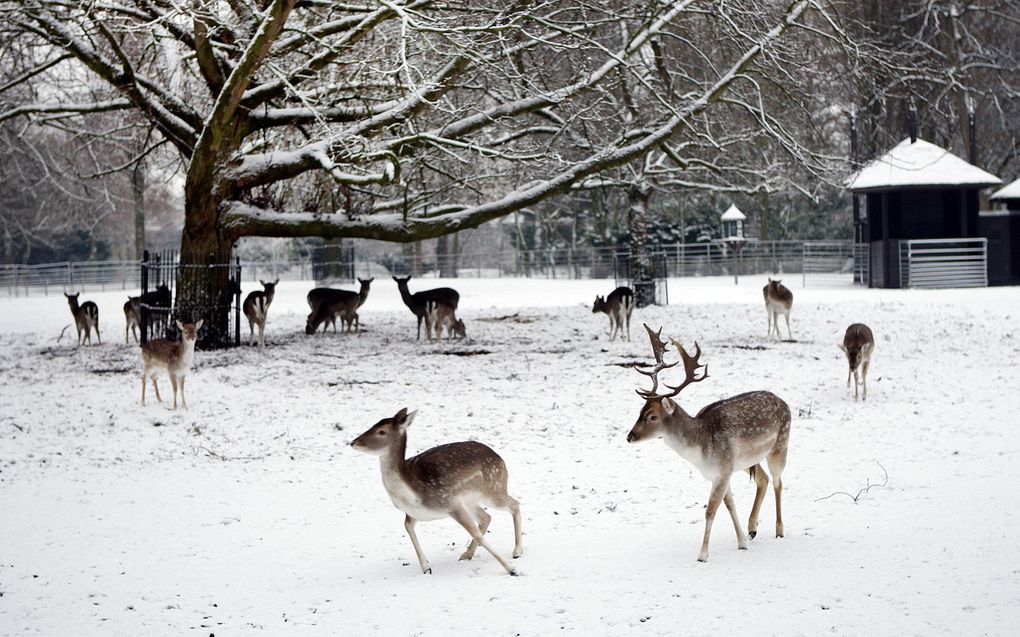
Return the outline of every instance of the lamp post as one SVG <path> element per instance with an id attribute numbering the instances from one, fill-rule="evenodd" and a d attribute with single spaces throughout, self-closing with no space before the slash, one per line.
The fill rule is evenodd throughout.
<path id="1" fill-rule="evenodd" d="M 722 240 L 728 248 L 737 258 L 737 263 L 734 269 L 734 282 L 737 286 L 739 272 L 742 262 L 740 257 L 742 249 L 746 243 L 746 239 L 744 235 L 744 223 L 747 218 L 735 205 L 731 205 L 721 216 L 722 228 Z"/>

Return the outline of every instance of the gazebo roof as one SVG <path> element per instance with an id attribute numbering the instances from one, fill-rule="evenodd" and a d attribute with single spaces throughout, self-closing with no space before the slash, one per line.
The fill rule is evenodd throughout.
<path id="1" fill-rule="evenodd" d="M 723 214 L 721 217 L 721 221 L 727 221 L 746 220 L 747 218 L 735 205 L 731 205 Z"/>
<path id="2" fill-rule="evenodd" d="M 908 137 L 884 155 L 864 166 L 849 182 L 848 189 L 853 192 L 867 192 L 913 188 L 936 187 L 963 187 L 978 188 L 1002 184 L 1002 180 L 932 143 L 919 139 L 912 143 Z"/>
<path id="3" fill-rule="evenodd" d="M 992 194 L 988 199 L 992 200 L 1020 199 L 1020 179 L 1017 179 Z"/>

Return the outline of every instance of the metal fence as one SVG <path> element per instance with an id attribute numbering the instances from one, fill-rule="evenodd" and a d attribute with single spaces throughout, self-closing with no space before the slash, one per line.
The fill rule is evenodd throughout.
<path id="1" fill-rule="evenodd" d="M 654 246 L 653 251 L 665 277 L 683 277 L 779 273 L 804 275 L 805 283 L 823 277 L 853 280 L 867 265 L 851 241 L 763 241 L 749 240 L 738 254 L 720 241 Z M 564 278 L 572 279 L 613 278 L 616 274 L 614 263 L 630 257 L 626 251 L 613 247 L 597 248 L 475 251 L 457 254 L 455 271 L 458 277 L 496 278 L 503 277 Z M 99 262 L 29 265 L 0 265 L 0 294 L 12 296 L 32 294 L 58 294 L 63 291 L 123 289 L 133 292 L 141 287 L 139 262 L 135 261 L 105 261 Z M 438 277 L 440 272 L 436 257 L 418 264 L 390 255 L 384 257 L 346 253 L 335 261 L 313 258 L 240 262 L 245 282 L 256 282 L 260 279 L 321 280 L 327 272 L 343 272 L 342 277 L 372 276 L 387 270 L 412 274 L 417 277 Z M 866 276 L 857 282 L 868 282 Z"/>
<path id="2" fill-rule="evenodd" d="M 965 239 L 906 240 L 900 241 L 900 287 L 931 288 L 988 287 L 987 269 L 987 238 Z"/>

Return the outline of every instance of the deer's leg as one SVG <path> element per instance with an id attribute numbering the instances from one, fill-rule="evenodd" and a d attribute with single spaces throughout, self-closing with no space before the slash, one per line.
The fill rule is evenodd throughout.
<path id="1" fill-rule="evenodd" d="M 854 383 L 854 388 L 855 392 L 854 395 L 855 401 L 858 400 L 858 391 L 860 380 L 858 369 L 855 368 L 853 371 Z"/>
<path id="2" fill-rule="evenodd" d="M 259 330 L 259 347 L 264 349 L 264 321 L 258 324 Z"/>
<path id="3" fill-rule="evenodd" d="M 484 535 L 487 531 L 488 527 L 491 522 L 491 515 L 488 514 L 483 507 L 477 505 L 473 513 L 479 527 L 480 532 Z M 459 560 L 472 560 L 477 547 L 477 543 L 473 538 L 464 553 L 460 556 Z"/>
<path id="4" fill-rule="evenodd" d="M 616 336 L 617 330 L 617 323 L 614 319 L 612 315 L 610 315 L 610 342 L 614 341 Z"/>
<path id="5" fill-rule="evenodd" d="M 521 519 L 519 503 L 516 499 L 510 496 L 504 492 L 503 496 L 498 496 L 488 501 L 494 507 L 511 512 L 513 518 L 515 538 L 515 547 L 512 556 L 515 559 L 523 555 L 524 550 L 522 540 Z M 504 484 L 503 489 L 506 489 Z"/>
<path id="6" fill-rule="evenodd" d="M 158 388 L 157 380 L 155 375 L 151 376 L 152 383 L 154 387 L 154 391 L 159 402 L 162 402 L 161 396 L 160 396 Z"/>
<path id="7" fill-rule="evenodd" d="M 421 327 L 423 319 L 423 316 L 419 315 L 417 316 L 418 326 L 417 335 L 416 340 L 420 340 Z"/>
<path id="8" fill-rule="evenodd" d="M 866 401 L 867 393 L 867 376 L 869 369 L 870 364 L 870 360 L 865 359 L 862 365 L 862 379 L 863 391 L 862 400 Z"/>
<path id="9" fill-rule="evenodd" d="M 724 502 L 729 513 L 734 527 L 737 538 L 738 549 L 743 550 L 747 550 L 747 541 L 748 539 L 741 526 L 738 517 L 733 496 L 728 484 L 726 494 L 724 497 Z"/>
<path id="10" fill-rule="evenodd" d="M 176 410 L 177 406 L 177 401 L 178 385 L 176 377 L 172 372 L 169 375 L 173 393 L 173 409 Z"/>
<path id="11" fill-rule="evenodd" d="M 93 325 L 94 328 L 97 335 L 97 338 L 98 344 L 101 344 L 101 336 L 99 328 L 98 321 L 96 321 Z"/>
<path id="12" fill-rule="evenodd" d="M 142 379 L 141 394 L 141 405 L 145 406 L 145 395 L 146 375 L 146 371 L 143 371 Z"/>
<path id="13" fill-rule="evenodd" d="M 629 328 L 629 324 L 631 316 L 632 309 L 628 308 L 625 315 L 626 321 L 626 328 L 627 340 L 630 341 L 631 339 Z"/>
<path id="14" fill-rule="evenodd" d="M 706 562 L 708 558 L 709 548 L 709 543 L 712 525 L 718 508 L 728 490 L 728 477 L 725 481 L 723 480 L 713 483 L 706 509 L 705 520 L 705 528 L 702 546 L 698 558 L 698 562 Z"/>
<path id="15" fill-rule="evenodd" d="M 848 373 L 846 387 L 850 389 L 851 383 L 851 379 L 853 374 L 853 370 L 852 369 L 848 369 Z"/>
<path id="16" fill-rule="evenodd" d="M 773 453 L 767 456 L 767 461 L 772 478 L 775 496 L 776 510 L 776 537 L 784 537 L 784 527 L 782 519 L 781 501 L 782 487 L 782 473 L 785 467 L 786 461 L 786 449 Z"/>
<path id="17" fill-rule="evenodd" d="M 759 519 L 760 510 L 765 494 L 769 479 L 760 463 L 748 470 L 756 482 L 756 492 L 754 501 L 748 523 L 748 536 L 752 539 L 756 538 Z"/>
<path id="18" fill-rule="evenodd" d="M 423 551 L 420 545 L 414 529 L 417 521 L 408 515 L 405 515 L 405 528 L 411 540 L 419 561 L 423 574 L 431 574 L 432 570 L 430 564 Z"/>
<path id="19" fill-rule="evenodd" d="M 508 561 L 496 552 L 486 541 L 474 519 L 468 511 L 462 504 L 450 512 L 451 517 L 465 528 L 472 537 L 476 543 L 480 545 L 488 551 L 504 568 L 510 575 L 516 575 L 515 571 Z"/>
<path id="20" fill-rule="evenodd" d="M 788 329 L 788 334 L 789 340 L 793 340 L 792 336 L 792 332 L 790 328 L 790 323 L 789 312 L 788 312 L 784 315 L 785 317 L 786 322 Z M 777 337 L 778 335 L 778 323 L 776 327 L 777 331 Z"/>
<path id="21" fill-rule="evenodd" d="M 182 405 L 186 410 L 187 408 L 184 389 L 186 376 L 182 374 L 179 378 L 179 382 L 180 390 Z"/>

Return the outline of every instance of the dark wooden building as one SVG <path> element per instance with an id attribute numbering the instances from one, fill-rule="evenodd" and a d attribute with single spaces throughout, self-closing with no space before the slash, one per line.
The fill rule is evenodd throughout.
<path id="1" fill-rule="evenodd" d="M 862 240 L 870 246 L 869 283 L 872 287 L 897 288 L 908 284 L 923 285 L 921 274 L 924 268 L 917 266 L 911 272 L 916 280 L 909 279 L 907 269 L 910 262 L 905 255 L 916 246 L 911 240 L 969 240 L 982 238 L 979 217 L 979 193 L 982 188 L 1001 184 L 1001 180 L 938 146 L 920 139 L 906 139 L 890 151 L 867 165 L 850 180 L 849 191 L 866 197 L 866 221 L 862 229 Z M 939 245 L 945 256 L 929 258 L 926 268 L 952 256 L 952 250 L 962 249 L 961 256 L 980 242 L 962 241 Z M 964 285 L 978 284 L 971 278 L 959 284 Z"/>
<path id="2" fill-rule="evenodd" d="M 988 238 L 988 276 L 990 285 L 1020 285 L 1020 178 L 993 193 L 988 199 L 994 209 L 979 212 L 979 225 L 982 235 Z"/>

